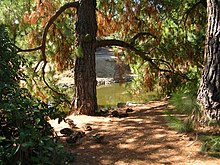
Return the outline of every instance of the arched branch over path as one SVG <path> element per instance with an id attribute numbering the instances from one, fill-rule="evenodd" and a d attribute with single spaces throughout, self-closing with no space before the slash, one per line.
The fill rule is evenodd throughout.
<path id="1" fill-rule="evenodd" d="M 138 49 L 133 45 L 123 41 L 114 39 L 109 39 L 111 40 L 102 40 L 96 41 L 95 46 L 95 48 L 101 47 L 112 46 L 117 46 L 126 48 L 132 51 L 140 57 L 145 61 L 148 61 L 154 68 L 164 72 L 172 72 L 169 70 L 167 70 L 159 68 L 155 62 L 154 64 L 155 59 L 150 58 L 149 56 L 151 52 L 145 52 L 139 49 Z M 165 62 L 164 60 L 163 62 Z"/>
<path id="2" fill-rule="evenodd" d="M 157 37 L 151 33 L 149 32 L 141 32 L 137 33 L 131 40 L 130 42 L 133 46 L 135 42 L 139 37 L 146 36 L 150 36 L 154 38 L 155 39 L 157 39 Z"/>

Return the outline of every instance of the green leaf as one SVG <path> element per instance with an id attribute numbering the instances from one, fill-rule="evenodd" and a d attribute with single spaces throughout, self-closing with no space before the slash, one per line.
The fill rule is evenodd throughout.
<path id="1" fill-rule="evenodd" d="M 6 139 L 6 137 L 2 136 L 0 136 L 0 143 Z"/>
<path id="2" fill-rule="evenodd" d="M 33 147 L 34 146 L 34 142 L 30 141 L 28 142 L 26 142 L 22 144 L 22 147 L 26 148 Z"/>
<path id="3" fill-rule="evenodd" d="M 78 46 L 76 50 L 76 56 L 79 57 L 83 57 L 83 50 L 81 46 Z"/>
<path id="4" fill-rule="evenodd" d="M 20 145 L 16 145 L 16 146 L 12 148 L 11 153 L 13 155 L 15 155 L 18 151 L 20 149 Z"/>
<path id="5" fill-rule="evenodd" d="M 41 120 L 42 119 L 39 118 L 35 119 L 36 124 L 39 124 Z"/>

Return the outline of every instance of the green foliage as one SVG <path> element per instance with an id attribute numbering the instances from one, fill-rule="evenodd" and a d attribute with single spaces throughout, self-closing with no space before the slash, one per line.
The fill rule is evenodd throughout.
<path id="1" fill-rule="evenodd" d="M 198 104 L 197 103 L 197 93 L 199 81 L 199 74 L 197 69 L 191 67 L 188 73 L 187 72 L 187 76 L 190 80 L 187 81 L 177 88 L 176 92 L 173 92 L 170 100 L 171 104 L 175 106 L 175 110 L 179 113 L 185 114 L 192 117 L 195 122 L 200 120 L 200 108 Z"/>
<path id="2" fill-rule="evenodd" d="M 196 89 L 198 89 L 194 86 L 188 87 L 184 86 L 186 87 L 179 88 L 179 90 L 172 94 L 172 96 L 170 100 L 171 104 L 173 104 L 174 105 L 176 110 L 181 113 L 190 115 L 191 113 L 192 115 L 193 111 L 197 111 L 199 108 L 196 101 Z"/>
<path id="3" fill-rule="evenodd" d="M 210 156 L 211 154 L 211 156 L 220 158 L 220 137 L 218 136 L 201 136 L 200 139 L 201 139 L 203 143 L 201 147 L 201 151 L 206 152 L 211 152 Z"/>
<path id="4" fill-rule="evenodd" d="M 201 115 L 199 107 L 197 103 L 196 97 L 196 93 L 198 88 L 197 86 L 198 82 L 196 81 L 192 81 L 185 84 L 178 88 L 178 90 L 172 94 L 170 101 L 171 104 L 175 106 L 174 110 L 172 111 L 166 112 L 168 116 L 167 117 L 170 126 L 180 132 L 192 132 L 197 125 L 199 124 Z"/>
<path id="5" fill-rule="evenodd" d="M 54 118 L 61 117 L 55 108 L 48 108 L 48 106 L 38 101 L 32 97 L 27 89 L 18 87 L 20 80 L 25 80 L 23 73 L 22 75 L 21 65 L 23 61 L 22 57 L 16 53 L 15 48 L 11 44 L 6 30 L 2 24 L 0 27 L 0 98 L 0 164 L 67 164 L 70 157 L 67 160 L 67 155 L 61 146 L 57 145 L 54 141 L 56 137 L 50 124 L 46 121 L 46 117 L 49 116 Z"/>
<path id="6" fill-rule="evenodd" d="M 173 129 L 179 132 L 180 133 L 189 133 L 194 131 L 194 126 L 192 121 L 188 119 L 185 119 L 184 121 L 180 119 L 174 115 L 167 111 L 165 112 L 167 116 L 166 115 L 167 122 L 168 120 L 168 125 Z"/>

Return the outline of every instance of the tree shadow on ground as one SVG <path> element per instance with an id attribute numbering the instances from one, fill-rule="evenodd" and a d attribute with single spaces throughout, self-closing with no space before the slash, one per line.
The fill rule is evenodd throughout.
<path id="1" fill-rule="evenodd" d="M 200 162 L 202 158 L 198 156 L 198 152 L 194 151 L 198 146 L 194 145 L 189 147 L 186 145 L 190 143 L 187 139 L 182 139 L 182 134 L 181 136 L 174 131 L 168 128 L 165 121 L 163 109 L 167 107 L 167 102 L 151 102 L 151 103 L 132 108 L 135 110 L 126 118 L 104 117 L 95 117 L 97 120 L 86 120 L 82 122 L 83 118 L 80 118 L 81 123 L 91 126 L 93 131 L 86 131 L 86 136 L 75 144 L 68 144 L 64 142 L 65 147 L 75 155 L 75 164 L 80 165 L 126 165 L 165 164 L 169 164 L 188 163 L 198 161 Z M 104 140 L 98 143 L 94 139 L 94 134 L 100 134 L 104 136 Z M 77 122 L 77 115 L 72 119 Z"/>

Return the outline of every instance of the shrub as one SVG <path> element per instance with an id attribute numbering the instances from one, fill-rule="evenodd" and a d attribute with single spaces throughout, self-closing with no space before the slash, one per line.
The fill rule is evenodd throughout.
<path id="1" fill-rule="evenodd" d="M 48 108 L 48 106 L 33 98 L 27 89 L 18 87 L 20 80 L 24 80 L 25 76 L 20 68 L 24 61 L 22 57 L 16 53 L 15 47 L 11 44 L 4 25 L 0 25 L 0 104 L 0 164 L 67 164 L 68 160 L 67 155 L 63 149 L 63 147 L 56 144 L 54 140 L 55 136 L 54 137 L 53 129 L 45 119 L 46 116 L 60 117 L 61 114 L 57 113 L 56 108 Z"/>

